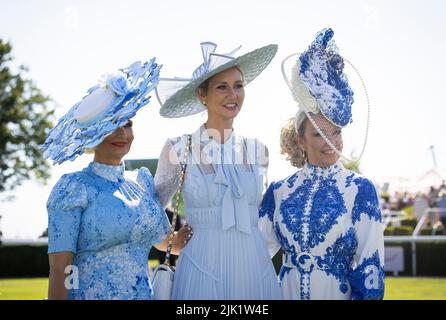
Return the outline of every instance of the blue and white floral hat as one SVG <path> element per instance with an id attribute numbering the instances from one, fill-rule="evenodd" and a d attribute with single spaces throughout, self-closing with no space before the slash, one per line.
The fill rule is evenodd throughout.
<path id="1" fill-rule="evenodd" d="M 352 112 L 351 108 L 354 101 L 353 96 L 353 90 L 349 87 L 347 76 L 343 73 L 344 65 L 344 59 L 340 56 L 339 51 L 333 39 L 334 32 L 331 28 L 321 30 L 317 35 L 316 38 L 305 52 L 300 55 L 295 64 L 292 71 L 291 83 L 289 83 L 290 88 L 295 99 L 303 111 L 315 113 L 321 112 L 329 121 L 339 127 L 343 127 L 352 122 Z"/>
<path id="2" fill-rule="evenodd" d="M 43 157 L 52 159 L 54 164 L 60 164 L 67 160 L 73 161 L 78 155 L 82 155 L 86 150 L 96 147 L 109 135 L 119 128 L 125 125 L 136 113 L 142 107 L 149 103 L 150 99 L 149 92 L 155 88 L 159 80 L 160 65 L 155 62 L 155 57 L 149 61 L 142 63 L 138 61 L 125 68 L 121 69 L 114 73 L 103 75 L 98 84 L 88 90 L 87 95 L 77 103 L 59 120 L 57 124 L 49 133 L 43 146 Z"/>
<path id="3" fill-rule="evenodd" d="M 296 132 L 304 119 L 308 118 L 313 125 L 331 148 L 346 160 L 357 161 L 362 157 L 367 142 L 370 114 L 370 104 L 367 91 L 363 80 L 357 69 L 346 59 L 341 56 L 333 38 L 335 32 L 329 28 L 324 28 L 317 34 L 315 39 L 305 52 L 291 54 L 282 61 L 282 73 L 299 108 L 295 117 Z M 363 87 L 366 99 L 366 109 L 362 109 L 354 115 L 361 113 L 361 119 L 365 118 L 363 122 L 356 120 L 356 125 L 347 127 L 357 134 L 355 144 L 352 150 L 361 150 L 359 156 L 347 156 L 342 150 L 342 144 L 338 149 L 333 140 L 326 136 L 326 129 L 333 125 L 343 129 L 353 122 L 352 106 L 354 102 L 353 93 L 344 70 L 345 62 L 351 67 L 358 77 Z M 289 69 L 284 66 L 289 61 L 293 64 Z M 324 125 L 324 121 L 318 121 L 322 118 L 326 119 L 329 123 Z M 348 149 L 343 143 L 345 153 Z M 358 145 L 359 140 L 363 143 Z"/>
<path id="4" fill-rule="evenodd" d="M 240 46 L 229 53 L 221 54 L 216 52 L 217 44 L 210 42 L 202 42 L 201 46 L 203 61 L 194 71 L 191 77 L 183 78 L 179 77 L 169 78 L 160 78 L 160 83 L 156 90 L 156 95 L 161 106 L 160 115 L 169 118 L 177 118 L 191 115 L 207 110 L 196 96 L 196 90 L 203 82 L 222 71 L 234 67 L 238 67 L 243 71 L 244 81 L 245 85 L 255 79 L 270 63 L 277 52 L 278 46 L 273 44 L 262 47 L 237 57 L 233 56 L 240 48 Z"/>
<path id="5" fill-rule="evenodd" d="M 310 93 L 315 98 L 319 105 L 320 111 L 333 123 L 342 128 L 352 121 L 352 117 L 351 107 L 354 101 L 353 96 L 353 92 L 348 83 L 347 76 L 343 73 L 344 65 L 344 61 L 337 51 L 339 51 L 333 39 L 334 32 L 330 29 L 325 29 L 318 33 L 318 34 L 308 50 L 303 53 L 300 57 L 300 69 L 299 74 L 300 78 Z"/>

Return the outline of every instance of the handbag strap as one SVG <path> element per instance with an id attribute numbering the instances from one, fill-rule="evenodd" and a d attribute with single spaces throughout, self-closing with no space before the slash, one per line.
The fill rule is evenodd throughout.
<path id="1" fill-rule="evenodd" d="M 181 172 L 180 176 L 179 183 L 175 196 L 175 201 L 174 210 L 172 218 L 171 226 L 168 245 L 166 251 L 165 259 L 164 264 L 170 267 L 170 256 L 173 244 L 173 240 L 175 229 L 177 219 L 179 210 L 179 201 L 186 174 L 186 170 L 188 159 L 189 152 L 191 144 L 191 135 L 187 135 L 187 141 L 183 161 L 181 164 Z"/>

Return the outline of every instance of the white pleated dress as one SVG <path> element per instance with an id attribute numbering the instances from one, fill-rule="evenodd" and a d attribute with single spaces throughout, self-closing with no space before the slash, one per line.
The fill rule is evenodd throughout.
<path id="1" fill-rule="evenodd" d="M 177 263 L 172 299 L 217 299 L 221 300 L 238 299 L 281 299 L 281 291 L 275 271 L 265 243 L 258 228 L 258 212 L 265 184 L 266 165 L 260 163 L 259 146 L 265 147 L 256 140 L 243 138 L 233 132 L 228 140 L 223 144 L 219 144 L 208 136 L 203 125 L 192 136 L 192 151 L 189 157 L 186 178 L 182 194 L 184 201 L 187 221 L 193 230 L 193 236 L 181 253 Z M 178 187 L 180 169 L 179 162 L 183 160 L 186 138 L 180 137 L 168 140 L 161 154 L 155 180 L 156 189 L 162 203 L 166 205 Z"/>

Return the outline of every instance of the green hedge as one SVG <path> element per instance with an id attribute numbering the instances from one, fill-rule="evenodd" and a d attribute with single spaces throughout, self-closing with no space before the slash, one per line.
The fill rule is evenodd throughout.
<path id="1" fill-rule="evenodd" d="M 417 276 L 425 276 L 446 277 L 446 242 L 441 243 L 420 243 L 416 244 L 417 256 Z M 411 243 L 402 242 L 400 243 L 390 243 L 386 246 L 399 246 L 403 247 L 404 255 L 404 272 L 400 272 L 399 275 L 404 276 L 412 276 L 412 250 Z M 277 273 L 279 272 L 282 264 L 282 251 L 280 250 L 273 258 L 273 263 Z M 390 276 L 392 273 L 388 273 Z"/>
<path id="2" fill-rule="evenodd" d="M 416 276 L 425 276 L 446 277 L 446 242 L 433 242 L 431 243 L 416 243 L 416 257 L 417 261 L 416 268 Z M 402 276 L 412 276 L 412 247 L 411 243 L 403 242 L 399 243 L 393 242 L 388 244 L 388 246 L 398 246 L 403 247 L 404 255 L 404 272 L 397 273 Z"/>
<path id="3" fill-rule="evenodd" d="M 49 272 L 47 249 L 47 245 L 4 245 L 0 247 L 0 278 L 47 277 Z M 429 276 L 446 277 L 446 243 L 416 243 L 417 255 L 417 276 Z M 402 246 L 404 250 L 404 259 L 405 271 L 398 274 L 412 276 L 412 255 L 410 243 L 393 243 L 388 246 Z M 279 272 L 282 262 L 282 252 L 280 251 L 274 256 L 273 261 L 276 272 Z M 148 259 L 157 259 L 158 257 L 156 248 L 152 248 Z"/>
<path id="4" fill-rule="evenodd" d="M 431 227 L 426 227 L 420 230 L 420 235 L 432 235 L 433 233 L 433 228 Z"/>
<path id="5" fill-rule="evenodd" d="M 415 228 L 416 227 L 418 223 L 417 219 L 404 219 L 400 221 L 400 225 L 403 226 L 409 226 L 413 228 L 414 230 Z"/>
<path id="6" fill-rule="evenodd" d="M 6 278 L 27 277 L 47 277 L 49 268 L 47 252 L 47 245 L 2 245 L 0 248 L 0 277 Z"/>
<path id="7" fill-rule="evenodd" d="M 398 227 L 394 226 L 388 226 L 384 231 L 384 235 L 387 236 L 408 235 L 412 235 L 414 230 L 415 229 L 411 226 L 402 226 Z"/>
<path id="8" fill-rule="evenodd" d="M 47 251 L 47 244 L 43 245 L 0 245 L 0 278 L 10 278 L 33 277 L 47 277 L 49 274 L 49 267 Z M 153 247 L 149 255 L 149 259 L 158 259 L 158 251 Z"/>

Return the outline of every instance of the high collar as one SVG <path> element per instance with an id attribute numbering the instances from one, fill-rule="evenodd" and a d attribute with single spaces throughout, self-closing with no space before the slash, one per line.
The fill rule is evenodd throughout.
<path id="1" fill-rule="evenodd" d="M 101 164 L 103 163 L 95 162 L 94 161 L 90 163 L 89 168 L 97 175 L 107 180 L 114 182 L 123 182 L 124 180 L 124 175 L 125 167 L 124 162 L 121 162 L 121 164 L 117 166 L 113 165 Z"/>
<path id="2" fill-rule="evenodd" d="M 305 164 L 303 168 L 303 173 L 313 178 L 326 178 L 331 177 L 344 169 L 344 167 L 341 162 L 341 161 L 338 160 L 337 162 L 330 166 L 326 167 L 321 167 L 313 165 L 307 162 Z"/>

